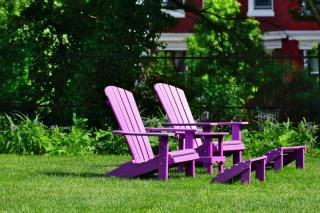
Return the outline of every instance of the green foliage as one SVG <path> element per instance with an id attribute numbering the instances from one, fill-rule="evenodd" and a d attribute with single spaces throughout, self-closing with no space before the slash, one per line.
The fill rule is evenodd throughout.
<path id="1" fill-rule="evenodd" d="M 95 142 L 96 142 L 92 136 L 92 130 L 87 130 L 86 119 L 78 118 L 74 115 L 73 118 L 73 127 L 62 127 L 54 126 L 48 127 L 41 122 L 38 116 L 33 119 L 23 115 L 17 114 L 11 117 L 7 115 L 0 117 L 1 126 L 0 127 L 0 153 L 30 154 L 59 154 L 76 155 L 89 154 L 95 152 Z"/>
<path id="2" fill-rule="evenodd" d="M 320 143 L 318 139 L 319 127 L 313 123 L 309 123 L 304 119 L 296 126 L 289 121 L 280 123 L 278 122 L 274 122 L 269 119 L 259 124 L 258 123 L 259 129 L 254 131 L 243 131 L 245 146 L 246 144 L 246 153 L 251 156 L 258 156 L 263 154 L 272 149 L 284 146 L 307 145 L 307 151 L 309 155 L 315 156 L 319 154 Z"/>
<path id="3" fill-rule="evenodd" d="M 105 130 L 101 130 L 101 129 L 95 132 L 95 139 L 98 143 L 96 145 L 96 153 L 99 154 L 128 154 L 129 152 L 128 146 L 123 136 L 116 136 L 112 133 L 112 129 L 113 128 L 109 127 Z"/>
<path id="4" fill-rule="evenodd" d="M 87 119 L 79 118 L 73 113 L 73 125 L 71 126 L 63 127 L 55 125 L 48 127 L 41 122 L 38 116 L 32 119 L 24 115 L 16 114 L 12 116 L 6 115 L 0 117 L 0 153 L 24 154 L 39 155 L 45 154 L 50 155 L 74 155 L 97 154 L 126 154 L 130 153 L 123 136 L 117 136 L 113 135 L 111 126 L 106 126 L 105 129 L 98 129 L 88 128 Z M 161 127 L 161 123 L 168 121 L 163 114 L 159 114 L 159 116 L 148 119 L 147 117 L 143 119 L 146 126 L 155 127 Z M 159 141 L 157 137 L 151 137 L 150 140 L 151 146 L 155 153 L 158 153 L 159 147 Z M 170 149 L 172 150 L 176 149 L 178 144 L 176 139 L 172 138 L 170 140 Z"/>
<path id="5" fill-rule="evenodd" d="M 0 44 L 0 92 L 0 103 L 2 107 L 10 109 L 18 107 L 19 111 L 33 112 L 37 110 L 41 114 L 46 115 L 45 119 L 49 122 L 59 122 L 59 124 L 71 124 L 73 111 L 84 117 L 90 118 L 89 122 L 102 125 L 105 121 L 106 114 L 105 105 L 104 87 L 108 85 L 116 85 L 128 89 L 132 89 L 145 62 L 140 56 L 149 49 L 154 49 L 162 44 L 158 43 L 159 32 L 170 24 L 172 19 L 161 11 L 161 1 L 147 0 L 143 1 L 129 0 L 125 1 L 69 0 L 64 1 L 58 0 L 17 1 L 11 0 L 9 1 L 1 1 L 0 18 Z"/>
<path id="6" fill-rule="evenodd" d="M 166 116 L 159 111 L 158 115 L 150 118 L 143 118 L 143 121 L 146 127 L 152 127 L 163 128 L 162 124 L 168 122 L 168 120 Z M 157 154 L 159 151 L 159 141 L 158 137 L 149 137 L 150 143 L 154 153 Z M 172 150 L 177 150 L 178 148 L 178 140 L 174 137 L 169 137 L 169 149 Z"/>
<path id="7" fill-rule="evenodd" d="M 205 0 L 204 16 L 210 21 L 204 23 L 202 22 L 196 25 L 196 30 L 195 34 L 187 39 L 189 55 L 199 55 L 208 56 L 207 61 L 196 60 L 192 61 L 189 66 L 195 67 L 194 76 L 198 79 L 196 88 L 200 88 L 198 96 L 199 99 L 198 104 L 202 104 L 207 110 L 218 114 L 220 119 L 226 119 L 226 114 L 232 114 L 232 118 L 239 118 L 243 117 L 242 111 L 236 108 L 242 106 L 253 98 L 257 87 L 262 79 L 265 54 L 262 46 L 261 33 L 259 29 L 259 22 L 250 18 L 244 18 L 240 12 L 240 4 L 235 0 Z"/>

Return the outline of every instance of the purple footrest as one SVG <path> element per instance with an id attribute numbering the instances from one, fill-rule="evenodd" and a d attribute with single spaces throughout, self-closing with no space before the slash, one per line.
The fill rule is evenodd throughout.
<path id="1" fill-rule="evenodd" d="M 275 170 L 280 170 L 285 166 L 292 162 L 292 161 L 296 161 L 296 168 L 299 168 L 304 169 L 304 157 L 306 150 L 306 146 L 291 146 L 289 147 L 282 147 L 275 149 L 268 151 L 270 152 L 265 153 L 265 156 L 267 156 L 267 161 L 266 166 L 271 167 Z"/>
<path id="2" fill-rule="evenodd" d="M 241 183 L 251 183 L 251 172 L 256 171 L 256 177 L 261 181 L 265 181 L 265 170 L 266 166 L 270 166 L 276 170 L 280 170 L 286 165 L 287 165 L 293 161 L 296 161 L 296 167 L 303 169 L 304 167 L 304 157 L 306 150 L 306 146 L 292 146 L 288 147 L 282 147 L 275 149 L 271 150 L 261 157 L 255 158 L 235 164 L 228 169 L 221 173 L 220 173 L 212 179 L 212 182 L 220 183 L 227 182 L 233 179 L 240 177 Z"/>
<path id="3" fill-rule="evenodd" d="M 240 178 L 241 182 L 242 183 L 246 183 L 250 184 L 251 182 L 251 172 L 256 171 L 256 178 L 260 180 L 261 181 L 265 181 L 265 167 L 267 159 L 267 156 L 262 156 L 260 157 L 255 158 L 241 162 L 240 162 L 232 166 L 228 169 L 221 173 L 220 173 L 212 179 L 212 182 L 219 183 L 227 182 L 231 180 L 236 178 Z"/>

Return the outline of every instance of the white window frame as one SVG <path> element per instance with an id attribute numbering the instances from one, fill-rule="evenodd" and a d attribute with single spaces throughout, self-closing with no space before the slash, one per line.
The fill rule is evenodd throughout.
<path id="1" fill-rule="evenodd" d="M 182 9 L 168 10 L 170 9 L 162 9 L 162 12 L 164 12 L 176 18 L 185 18 L 185 11 Z M 167 3 L 169 1 L 167 0 L 162 0 L 163 4 Z M 182 1 L 185 2 L 185 0 Z"/>
<path id="2" fill-rule="evenodd" d="M 248 16 L 257 17 L 271 17 L 275 16 L 274 9 L 274 0 L 271 0 L 272 8 L 268 9 L 255 9 L 255 0 L 248 0 L 248 10 L 247 14 Z"/>

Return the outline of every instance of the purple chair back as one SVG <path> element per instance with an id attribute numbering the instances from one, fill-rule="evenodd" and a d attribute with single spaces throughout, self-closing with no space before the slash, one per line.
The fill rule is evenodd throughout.
<path id="1" fill-rule="evenodd" d="M 113 111 L 117 120 L 121 130 L 131 132 L 145 133 L 146 131 L 132 93 L 121 88 L 113 86 L 108 86 L 104 90 Z M 154 156 L 148 137 L 144 136 L 130 136 L 126 135 L 125 137 L 130 149 L 133 158 L 135 163 L 145 162 L 149 160 L 154 158 Z"/>
<path id="2" fill-rule="evenodd" d="M 159 97 L 160 101 L 166 112 L 169 120 L 172 123 L 195 123 L 195 122 L 185 95 L 184 91 L 176 87 L 167 84 L 161 83 L 157 83 L 154 87 L 158 97 Z M 194 140 L 195 144 L 196 148 L 203 144 L 200 138 Z M 191 129 L 189 128 L 195 129 L 198 127 L 194 126 L 175 126 L 175 128 L 186 128 Z"/>

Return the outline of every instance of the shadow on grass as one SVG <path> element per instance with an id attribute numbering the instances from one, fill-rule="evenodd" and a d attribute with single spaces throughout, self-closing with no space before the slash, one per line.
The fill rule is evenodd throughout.
<path id="1" fill-rule="evenodd" d="M 55 171 L 51 171 L 53 172 L 43 172 L 41 173 L 42 175 L 58 177 L 74 177 L 91 178 L 98 178 L 105 177 L 105 175 L 100 173 L 95 173 L 85 172 L 81 173 L 67 172 Z"/>
<path id="2" fill-rule="evenodd" d="M 86 172 L 78 173 L 74 172 L 54 171 L 44 171 L 46 172 L 41 172 L 42 175 L 54 177 L 60 177 L 62 178 L 67 177 L 71 177 L 90 178 L 103 178 L 110 179 L 115 178 L 125 180 L 132 180 L 151 181 L 158 180 L 158 174 L 156 173 L 147 174 L 136 177 L 131 178 L 127 177 L 111 177 L 105 176 L 105 173 L 98 173 Z M 186 177 L 185 174 L 184 172 L 181 173 L 175 168 L 171 169 L 170 170 L 169 175 L 169 179 L 178 179 L 187 178 L 191 178 L 193 177 Z M 111 171 L 113 170 L 108 170 L 107 173 Z"/>

